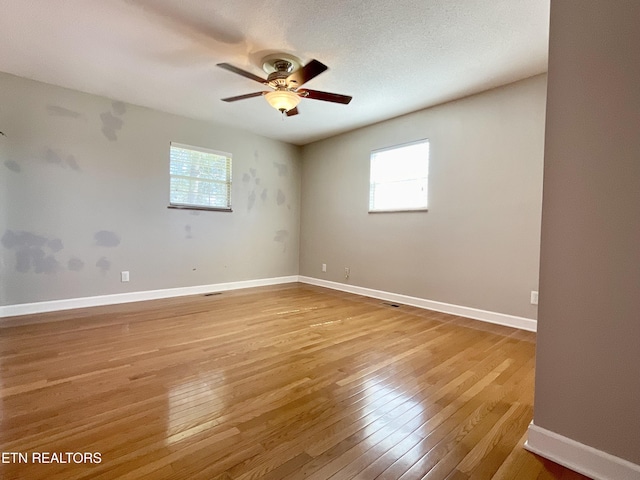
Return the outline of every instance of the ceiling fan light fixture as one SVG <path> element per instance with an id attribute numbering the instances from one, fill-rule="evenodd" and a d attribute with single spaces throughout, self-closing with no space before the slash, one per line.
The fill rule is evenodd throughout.
<path id="1" fill-rule="evenodd" d="M 299 103 L 301 99 L 296 93 L 286 90 L 277 90 L 275 91 L 269 92 L 264 95 L 268 103 L 274 108 L 284 113 L 296 107 Z"/>

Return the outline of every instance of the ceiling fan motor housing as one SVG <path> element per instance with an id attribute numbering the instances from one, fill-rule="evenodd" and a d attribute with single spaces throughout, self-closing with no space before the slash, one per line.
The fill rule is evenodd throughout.
<path id="1" fill-rule="evenodd" d="M 291 61 L 284 59 L 273 59 L 264 63 L 266 67 L 267 63 L 271 68 L 263 68 L 267 71 L 272 70 L 267 77 L 268 83 L 277 89 L 291 89 L 286 80 L 294 70 L 294 65 Z M 293 85 L 294 89 L 295 85 Z"/>

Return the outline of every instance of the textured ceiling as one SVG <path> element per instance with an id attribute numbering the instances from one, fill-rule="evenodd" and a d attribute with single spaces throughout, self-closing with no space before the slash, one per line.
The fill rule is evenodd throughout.
<path id="1" fill-rule="evenodd" d="M 549 0 L 314 0 L 230 0 L 2 0 L 0 19 L 0 71 L 185 116 L 209 120 L 255 132 L 262 135 L 300 145 L 547 71 Z M 262 90 L 262 85 L 214 66 L 225 61 L 263 77 L 260 59 L 273 52 L 291 53 L 306 62 L 314 58 L 329 66 L 329 70 L 304 85 L 308 88 L 354 96 L 349 106 L 304 99 L 299 105 L 300 115 L 283 119 L 261 96 L 228 104 L 219 99 Z"/>

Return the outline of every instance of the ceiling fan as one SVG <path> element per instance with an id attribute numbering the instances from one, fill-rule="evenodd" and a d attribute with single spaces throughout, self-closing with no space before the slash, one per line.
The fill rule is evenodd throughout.
<path id="1" fill-rule="evenodd" d="M 299 88 L 305 83 L 327 70 L 327 66 L 314 59 L 303 66 L 298 58 L 285 54 L 274 54 L 263 58 L 263 69 L 268 75 L 266 79 L 227 63 L 221 63 L 217 66 L 260 83 L 271 88 L 273 91 L 261 91 L 222 99 L 222 101 L 231 102 L 260 96 L 264 96 L 269 104 L 287 116 L 293 116 L 299 113 L 297 106 L 302 98 L 306 98 L 336 103 L 347 104 L 351 101 L 352 97 L 338 94 Z"/>

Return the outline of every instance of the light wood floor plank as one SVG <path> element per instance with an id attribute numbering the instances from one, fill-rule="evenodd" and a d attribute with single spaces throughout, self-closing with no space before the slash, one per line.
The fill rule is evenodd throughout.
<path id="1" fill-rule="evenodd" d="M 0 451 L 27 453 L 28 463 L 0 463 L 0 479 L 22 480 L 155 479 L 249 480 L 335 479 L 339 480 L 476 479 L 583 479 L 587 478 L 526 452 L 522 447 L 532 414 L 534 374 L 535 334 L 408 306 L 391 307 L 378 300 L 301 284 L 292 284 L 225 292 L 218 295 L 185 297 L 4 319 L 0 335 Z M 39 463 L 32 460 L 33 452 L 100 452 L 101 463 Z"/>

